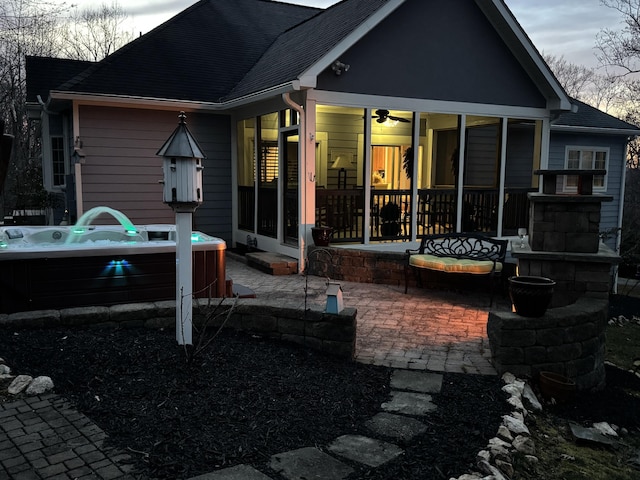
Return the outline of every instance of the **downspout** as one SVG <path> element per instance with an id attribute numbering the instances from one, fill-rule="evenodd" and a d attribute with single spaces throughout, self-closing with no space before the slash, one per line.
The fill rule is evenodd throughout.
<path id="1" fill-rule="evenodd" d="M 305 212 L 304 217 L 304 229 L 301 236 L 299 233 L 298 258 L 298 265 L 299 273 L 304 273 L 306 266 L 306 239 L 308 235 L 306 214 L 307 194 L 307 181 L 306 158 L 306 123 L 305 112 L 302 106 L 292 100 L 289 92 L 282 93 L 282 98 L 285 103 L 299 114 L 300 123 L 299 128 L 299 137 L 300 141 L 298 147 L 300 154 L 299 163 L 301 167 L 299 175 L 299 179 L 301 202 L 299 213 Z"/>
<path id="2" fill-rule="evenodd" d="M 76 218 L 78 219 L 84 214 L 83 201 L 82 167 L 84 160 L 84 154 L 82 157 L 78 156 L 78 160 L 74 165 L 75 186 L 76 200 Z M 77 102 L 73 102 L 73 114 L 72 121 L 73 130 L 74 148 L 81 148 L 80 138 L 79 125 L 79 108 Z"/>

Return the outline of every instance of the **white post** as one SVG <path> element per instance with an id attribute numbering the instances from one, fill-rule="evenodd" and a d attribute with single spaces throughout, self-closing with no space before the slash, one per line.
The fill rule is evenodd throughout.
<path id="1" fill-rule="evenodd" d="M 176 338 L 179 345 L 192 345 L 192 302 L 193 298 L 192 291 L 192 247 L 191 243 L 192 227 L 192 212 L 183 210 L 176 208 Z"/>

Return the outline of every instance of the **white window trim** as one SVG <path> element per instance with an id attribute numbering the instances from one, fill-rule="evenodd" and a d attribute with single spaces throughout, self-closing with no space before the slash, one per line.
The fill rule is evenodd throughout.
<path id="1" fill-rule="evenodd" d="M 586 151 L 590 151 L 594 153 L 606 153 L 605 170 L 608 172 L 604 176 L 603 186 L 593 186 L 593 192 L 602 193 L 607 192 L 608 180 L 608 173 L 610 163 L 610 147 L 588 146 L 568 145 L 565 147 L 564 162 L 564 169 L 569 169 L 568 165 L 569 159 L 569 151 L 578 151 L 582 152 Z M 565 174 L 562 181 L 562 191 L 566 193 L 576 193 L 577 187 L 567 185 L 567 177 Z M 580 169 L 584 168 L 581 164 Z"/>
<path id="2" fill-rule="evenodd" d="M 67 122 L 63 122 L 63 131 L 61 135 L 51 135 L 49 125 L 49 114 L 43 113 L 41 120 L 41 126 L 42 144 L 41 148 L 43 183 L 47 191 L 54 192 L 64 192 L 66 188 L 66 176 L 69 172 L 69 165 L 70 161 L 69 154 L 68 127 Z M 65 180 L 63 185 L 53 185 L 53 168 L 52 145 L 52 138 L 63 138 Z"/>

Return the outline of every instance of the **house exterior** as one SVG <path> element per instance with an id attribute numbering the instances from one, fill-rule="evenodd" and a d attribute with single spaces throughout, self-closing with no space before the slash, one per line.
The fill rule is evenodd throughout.
<path id="1" fill-rule="evenodd" d="M 432 232 L 479 231 L 498 236 L 512 235 L 528 222 L 527 192 L 538 191 L 538 177 L 532 173 L 539 168 L 585 168 L 592 157 L 593 169 L 605 165 L 607 178 L 594 180 L 598 190 L 614 196 L 603 225 L 620 226 L 626 139 L 640 130 L 569 98 L 502 0 L 345 0 L 325 10 L 263 0 L 202 0 L 97 64 L 71 65 L 67 75 L 46 75 L 55 59 L 27 58 L 28 103 L 43 125 L 43 164 L 46 189 L 63 192 L 73 220 L 94 206 L 105 205 L 122 211 L 135 223 L 174 223 L 174 212 L 162 203 L 162 159 L 155 154 L 175 127 L 180 110 L 186 112 L 188 127 L 205 153 L 203 182 L 204 202 L 194 215 L 194 229 L 220 237 L 232 245 L 257 241 L 258 248 L 304 260 L 314 226 L 327 225 L 334 229 L 334 241 L 364 244 L 380 241 L 410 241 Z M 571 180 L 561 188 L 571 191 Z"/>

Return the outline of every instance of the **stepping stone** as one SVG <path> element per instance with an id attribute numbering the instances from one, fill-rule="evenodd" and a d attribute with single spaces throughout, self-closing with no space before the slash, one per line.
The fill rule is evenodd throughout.
<path id="1" fill-rule="evenodd" d="M 421 393 L 406 392 L 392 391 L 391 394 L 392 398 L 391 401 L 383 403 L 382 408 L 385 412 L 399 413 L 407 415 L 424 416 L 427 414 L 436 410 L 437 406 L 431 402 L 432 398 L 430 395 Z"/>
<path id="2" fill-rule="evenodd" d="M 407 390 L 425 393 L 440 393 L 443 379 L 443 375 L 434 373 L 396 369 L 392 372 L 391 383 L 390 382 L 391 388 L 399 390 Z"/>
<path id="3" fill-rule="evenodd" d="M 240 465 L 205 474 L 190 478 L 189 480 L 273 480 L 269 477 L 256 470 L 250 466 L 246 465 Z"/>
<path id="4" fill-rule="evenodd" d="M 392 438 L 396 440 L 407 442 L 411 441 L 414 437 L 427 431 L 427 426 L 423 423 L 415 419 L 409 417 L 380 412 L 371 419 L 365 422 L 365 426 L 371 431 L 376 434 Z"/>
<path id="5" fill-rule="evenodd" d="M 376 468 L 401 455 L 404 451 L 399 447 L 393 444 L 363 436 L 359 435 L 344 435 L 339 437 L 328 446 L 328 450 L 347 459 L 372 467 Z"/>
<path id="6" fill-rule="evenodd" d="M 289 480 L 344 480 L 354 471 L 351 467 L 328 455 L 313 447 L 306 447 L 300 449 L 273 455 L 270 462 L 270 467 L 285 478 Z"/>
<path id="7" fill-rule="evenodd" d="M 599 444 L 599 445 L 612 446 L 618 443 L 613 439 L 604 435 L 594 428 L 586 428 L 574 423 L 570 423 L 570 429 L 572 434 L 577 441 L 583 441 L 583 442 Z"/>

